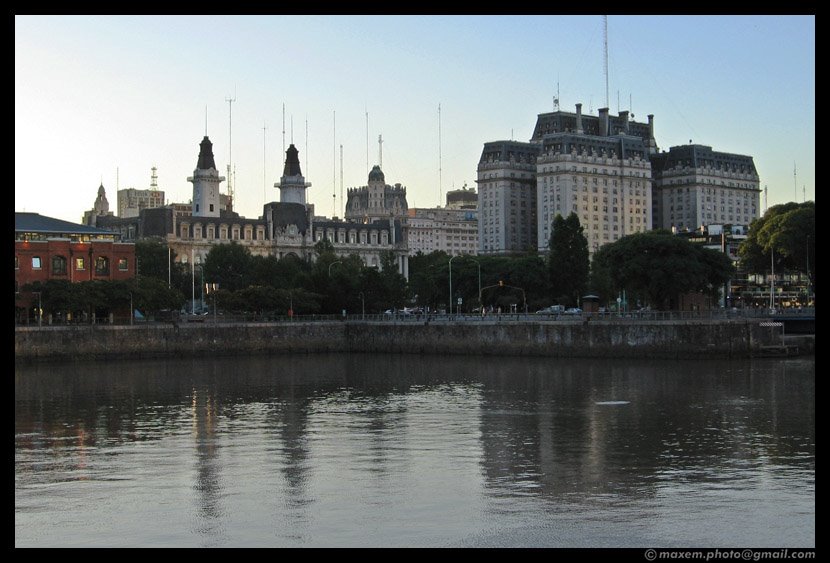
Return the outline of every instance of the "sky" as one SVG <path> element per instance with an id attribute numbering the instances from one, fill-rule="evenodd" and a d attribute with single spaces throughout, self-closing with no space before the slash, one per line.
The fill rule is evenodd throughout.
<path id="1" fill-rule="evenodd" d="M 605 95 L 603 16 L 15 16 L 15 208 L 78 223 L 92 206 L 102 182 L 112 211 L 117 212 L 117 188 L 148 189 L 153 165 L 168 202 L 190 202 L 199 146 L 207 128 L 219 172 L 225 177 L 229 160 L 234 167 L 235 211 L 248 218 L 260 217 L 265 202 L 280 200 L 276 187 L 284 165 L 284 146 L 295 143 L 316 215 L 340 216 L 347 188 L 366 185 L 369 168 L 381 161 L 387 183 L 406 186 L 409 207 L 443 206 L 447 190 L 475 186 L 477 164 L 485 142 L 508 139 L 529 141 L 538 114 L 552 111 L 557 96 L 561 108 L 596 115 L 600 107 L 631 111 L 639 123 L 654 115 L 656 141 L 661 149 L 694 141 L 720 151 L 753 156 L 762 187 L 768 186 L 768 205 L 815 198 L 815 16 L 608 16 L 608 104 Z"/>

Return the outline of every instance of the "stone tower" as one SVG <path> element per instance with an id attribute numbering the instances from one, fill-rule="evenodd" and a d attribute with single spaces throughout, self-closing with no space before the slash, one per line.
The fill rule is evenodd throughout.
<path id="1" fill-rule="evenodd" d="M 186 180 L 193 183 L 192 215 L 196 217 L 220 217 L 220 183 L 226 179 L 220 176 L 215 164 L 211 141 L 206 135 L 200 144 L 200 151 L 196 168 L 193 175 Z"/>

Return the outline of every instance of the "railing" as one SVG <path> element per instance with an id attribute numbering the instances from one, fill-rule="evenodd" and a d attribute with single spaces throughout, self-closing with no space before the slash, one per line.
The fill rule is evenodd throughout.
<path id="1" fill-rule="evenodd" d="M 576 314 L 557 313 L 488 313 L 484 315 L 476 313 L 456 313 L 449 315 L 445 313 L 416 314 L 408 313 L 374 314 L 320 315 L 298 315 L 290 316 L 271 313 L 257 313 L 235 314 L 224 313 L 201 315 L 177 314 L 165 317 L 130 320 L 129 316 L 98 317 L 93 321 L 76 321 L 54 320 L 50 323 L 45 316 L 42 328 L 64 326 L 113 326 L 156 327 L 162 325 L 204 325 L 246 323 L 277 323 L 342 322 L 358 323 L 362 322 L 407 323 L 501 323 L 518 322 L 522 323 L 555 322 L 569 323 L 584 322 L 638 322 L 713 320 L 737 320 L 789 318 L 815 319 L 815 311 L 813 307 L 778 309 L 773 312 L 769 309 L 719 309 L 696 311 L 644 311 L 618 312 L 584 312 Z M 38 327 L 37 318 L 16 322 L 15 326 Z"/>

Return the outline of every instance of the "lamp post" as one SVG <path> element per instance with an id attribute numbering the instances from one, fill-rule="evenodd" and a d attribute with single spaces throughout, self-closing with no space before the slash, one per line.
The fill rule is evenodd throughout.
<path id="1" fill-rule="evenodd" d="M 338 264 L 342 264 L 342 262 L 338 260 L 331 263 L 328 267 L 328 276 L 331 277 L 331 269 L 333 265 Z"/>
<path id="2" fill-rule="evenodd" d="M 41 292 L 37 291 L 39 292 L 32 292 L 33 294 L 37 294 L 38 298 L 38 311 L 37 309 L 38 317 L 38 328 L 42 327 L 42 311 Z"/>
<path id="3" fill-rule="evenodd" d="M 480 263 L 478 260 L 470 258 L 470 260 L 471 260 L 477 264 L 478 272 L 478 291 L 479 305 L 482 309 L 483 305 L 481 301 L 481 290 L 482 292 L 481 283 L 481 274 Z"/>
<path id="4" fill-rule="evenodd" d="M 448 265 L 449 271 L 449 314 L 452 315 L 452 301 L 453 297 L 452 290 L 452 272 L 451 268 L 452 260 L 458 256 L 452 256 L 448 262 L 449 266 Z"/>
<path id="5" fill-rule="evenodd" d="M 134 317 L 133 301 L 133 297 L 132 292 L 129 292 L 130 300 L 130 325 L 133 325 Z"/>
<path id="6" fill-rule="evenodd" d="M 359 294 L 361 299 L 362 309 L 362 315 L 361 320 L 365 320 L 365 301 L 364 292 L 361 291 Z"/>

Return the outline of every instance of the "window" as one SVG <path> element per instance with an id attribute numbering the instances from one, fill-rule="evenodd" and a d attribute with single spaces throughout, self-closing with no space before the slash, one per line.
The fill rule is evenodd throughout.
<path id="1" fill-rule="evenodd" d="M 127 271 L 128 269 L 128 260 L 125 258 L 120 258 L 118 261 L 118 267 L 119 271 Z"/>
<path id="2" fill-rule="evenodd" d="M 214 211 L 214 204 L 209 204 L 209 211 L 212 212 Z M 197 207 L 198 208 L 198 204 Z M 196 210 L 198 211 L 198 209 Z"/>
<path id="3" fill-rule="evenodd" d="M 95 275 L 109 275 L 109 262 L 108 257 L 100 256 L 95 259 Z"/>
<path id="4" fill-rule="evenodd" d="M 33 257 L 32 258 L 32 268 L 35 269 L 41 269 L 41 259 L 39 256 L 35 256 Z"/>
<path id="5" fill-rule="evenodd" d="M 75 264 L 76 270 L 85 270 L 85 258 L 81 257 L 75 259 Z"/>
<path id="6" fill-rule="evenodd" d="M 52 256 L 52 275 L 65 275 L 67 272 L 67 262 L 65 257 L 61 256 Z"/>

